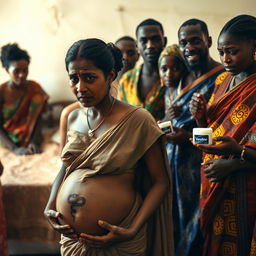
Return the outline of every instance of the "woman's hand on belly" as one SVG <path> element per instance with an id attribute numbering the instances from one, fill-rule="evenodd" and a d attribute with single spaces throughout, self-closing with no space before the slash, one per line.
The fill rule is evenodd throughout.
<path id="1" fill-rule="evenodd" d="M 114 243 L 126 241 L 131 239 L 135 236 L 135 232 L 133 230 L 110 224 L 105 221 L 99 220 L 98 225 L 109 232 L 105 235 L 99 236 L 94 236 L 83 233 L 82 232 L 79 236 L 79 241 L 85 243 L 87 246 L 96 248 L 100 248 L 109 246 L 113 244 Z"/>
<path id="2" fill-rule="evenodd" d="M 61 218 L 61 214 L 60 213 L 56 211 L 51 209 L 46 209 L 48 210 L 45 210 L 44 214 L 50 224 L 53 228 L 55 230 L 65 236 L 73 239 L 78 240 L 78 236 L 69 224 L 64 223 L 60 224 L 59 218 Z"/>

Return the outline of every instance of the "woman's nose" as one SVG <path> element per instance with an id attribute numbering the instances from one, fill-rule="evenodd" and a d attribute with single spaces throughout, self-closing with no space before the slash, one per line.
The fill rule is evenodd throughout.
<path id="1" fill-rule="evenodd" d="M 85 84 L 84 82 L 80 80 L 76 85 L 76 88 L 78 92 L 85 91 L 87 90 L 86 82 Z"/>
<path id="2" fill-rule="evenodd" d="M 231 61 L 230 55 L 229 54 L 225 54 L 224 52 L 223 58 L 223 62 L 226 63 L 230 63 Z"/>
<path id="3" fill-rule="evenodd" d="M 172 72 L 168 69 L 166 72 L 166 75 L 169 79 L 172 75 Z"/>
<path id="4" fill-rule="evenodd" d="M 22 78 L 26 77 L 27 73 L 25 72 L 19 72 L 18 77 L 20 78 Z"/>

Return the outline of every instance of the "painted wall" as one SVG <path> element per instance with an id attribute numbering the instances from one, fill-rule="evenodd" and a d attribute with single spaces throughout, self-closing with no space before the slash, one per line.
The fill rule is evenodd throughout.
<path id="1" fill-rule="evenodd" d="M 234 16 L 242 13 L 256 15 L 256 7 L 255 0 L 213 0 L 160 0 L 156 1 L 150 0 L 7 0 L 0 0 L 0 36 L 1 34 L 0 47 L 8 43 L 18 42 L 21 48 L 26 49 L 29 53 L 32 59 L 30 67 L 29 79 L 37 80 L 50 96 L 50 101 L 66 100 L 70 100 L 74 99 L 69 89 L 68 80 L 64 64 L 64 58 L 67 50 L 71 44 L 75 41 L 83 38 L 94 37 L 100 38 L 107 42 L 114 41 L 119 37 L 125 35 L 134 36 L 135 29 L 138 23 L 147 18 L 154 18 L 162 22 L 166 34 L 168 38 L 168 44 L 177 43 L 177 31 L 181 23 L 190 18 L 198 18 L 204 20 L 207 24 L 214 43 L 211 49 L 211 53 L 214 58 L 218 60 L 218 55 L 216 49 L 216 41 L 218 34 L 224 23 Z M 0 83 L 8 79 L 8 75 L 2 67 L 0 70 Z"/>

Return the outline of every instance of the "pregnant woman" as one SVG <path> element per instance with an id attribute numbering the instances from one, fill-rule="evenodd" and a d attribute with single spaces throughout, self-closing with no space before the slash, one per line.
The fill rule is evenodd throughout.
<path id="1" fill-rule="evenodd" d="M 69 116 L 70 125 L 67 137 L 67 142 L 62 153 L 63 166 L 54 182 L 49 200 L 45 210 L 45 215 L 55 230 L 59 231 L 62 235 L 61 242 L 61 255 L 83 255 L 98 256 L 113 255 L 155 256 L 159 255 L 168 256 L 173 255 L 172 234 L 171 198 L 170 194 L 171 188 L 166 161 L 166 155 L 163 144 L 163 134 L 152 117 L 146 110 L 128 105 L 113 98 L 109 93 L 111 84 L 122 67 L 122 53 L 112 44 L 106 44 L 98 39 L 86 39 L 74 43 L 68 51 L 65 59 L 71 85 L 75 87 L 75 94 L 82 107 L 73 111 Z M 87 108 L 86 113 L 83 108 Z"/>

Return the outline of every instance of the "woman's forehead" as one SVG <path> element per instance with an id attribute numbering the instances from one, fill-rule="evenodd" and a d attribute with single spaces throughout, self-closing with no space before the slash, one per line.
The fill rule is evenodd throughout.
<path id="1" fill-rule="evenodd" d="M 73 61 L 72 61 L 68 64 L 68 68 L 69 72 L 73 71 L 74 72 L 86 70 L 93 70 L 97 69 L 97 68 L 91 60 L 89 60 L 81 58 L 78 58 Z"/>

